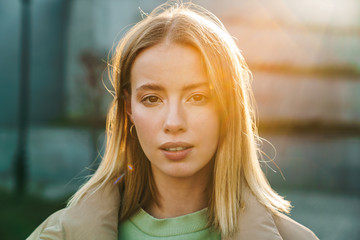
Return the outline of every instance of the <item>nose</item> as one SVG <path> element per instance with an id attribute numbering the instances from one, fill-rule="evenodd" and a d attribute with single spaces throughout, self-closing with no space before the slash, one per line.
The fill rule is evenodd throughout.
<path id="1" fill-rule="evenodd" d="M 178 134 L 186 131 L 187 126 L 186 125 L 186 118 L 184 109 L 181 103 L 177 102 L 176 102 L 169 104 L 167 108 L 166 107 L 166 112 L 164 124 L 164 131 L 165 133 L 174 134 Z"/>

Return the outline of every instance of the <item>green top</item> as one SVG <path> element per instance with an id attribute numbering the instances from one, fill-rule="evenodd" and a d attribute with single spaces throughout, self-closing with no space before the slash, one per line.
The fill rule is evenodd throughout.
<path id="1" fill-rule="evenodd" d="M 186 240 L 205 239 L 218 240 L 222 238 L 218 231 L 214 231 L 212 227 L 207 226 L 207 208 L 186 215 L 173 218 L 159 219 L 153 217 L 141 208 L 138 212 L 128 219 L 119 224 L 119 239 L 123 240 L 124 239 L 151 240 L 155 239 L 170 240 L 179 240 L 183 239 Z"/>

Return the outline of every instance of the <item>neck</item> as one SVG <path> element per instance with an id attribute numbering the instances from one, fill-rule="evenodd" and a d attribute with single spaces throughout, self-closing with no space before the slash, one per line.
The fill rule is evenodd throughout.
<path id="1" fill-rule="evenodd" d="M 184 215 L 198 211 L 208 206 L 209 195 L 210 191 L 210 185 L 211 175 L 210 177 L 211 167 L 208 170 L 204 169 L 205 170 L 203 174 L 197 174 L 197 176 L 186 178 L 174 178 L 158 174 L 154 174 L 154 169 L 153 174 L 157 190 L 158 203 L 152 202 L 144 208 L 148 213 L 154 217 L 159 219 L 166 218 L 170 218 Z"/>

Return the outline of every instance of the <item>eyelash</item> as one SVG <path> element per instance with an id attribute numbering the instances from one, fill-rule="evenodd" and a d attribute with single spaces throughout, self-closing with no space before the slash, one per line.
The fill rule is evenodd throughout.
<path id="1" fill-rule="evenodd" d="M 202 94 L 193 94 L 193 95 L 189 97 L 187 101 L 192 102 L 190 103 L 201 105 L 206 103 L 208 99 L 208 97 L 206 95 Z M 159 99 L 161 103 L 162 102 L 160 98 L 156 96 L 152 95 L 148 95 L 150 96 L 145 96 L 145 97 L 141 99 L 141 101 L 144 105 L 153 106 L 159 104 Z M 156 100 L 155 102 L 151 102 L 150 99 L 152 98 L 156 98 Z M 197 100 L 197 102 L 194 98 L 196 97 L 201 97 L 201 100 Z M 195 100 L 190 100 L 193 99 Z"/>
<path id="2" fill-rule="evenodd" d="M 156 98 L 156 100 L 159 100 L 160 98 L 156 96 L 152 95 L 144 97 L 141 101 L 144 105 L 154 105 L 158 103 L 158 101 L 154 102 L 150 102 L 150 100 L 149 102 L 150 98 Z"/>
<path id="3" fill-rule="evenodd" d="M 190 101 L 190 99 L 194 99 L 195 97 L 199 97 L 200 95 L 201 99 L 202 100 L 194 101 L 196 100 L 192 101 L 192 102 L 196 104 L 203 104 L 207 102 L 208 98 L 208 97 L 202 94 L 196 94 L 192 95 L 189 99 Z"/>

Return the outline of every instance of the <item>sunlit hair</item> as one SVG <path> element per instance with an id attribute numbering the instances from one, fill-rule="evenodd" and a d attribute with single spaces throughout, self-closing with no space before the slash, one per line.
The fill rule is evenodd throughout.
<path id="1" fill-rule="evenodd" d="M 113 184 L 125 172 L 123 179 L 117 183 L 121 190 L 120 221 L 127 219 L 141 207 L 147 205 L 151 201 L 157 202 L 156 189 L 151 171 L 151 166 L 136 138 L 131 137 L 130 132 L 131 123 L 126 111 L 125 92 L 131 93 L 131 68 L 134 61 L 141 51 L 160 43 L 171 44 L 186 44 L 195 48 L 201 55 L 211 91 L 218 105 L 220 121 L 220 138 L 214 162 L 214 167 L 211 185 L 211 196 L 208 203 L 209 223 L 224 235 L 232 235 L 237 229 L 240 209 L 246 205 L 243 195 L 246 188 L 252 192 L 259 202 L 273 212 L 289 212 L 290 203 L 277 194 L 270 186 L 260 167 L 257 142 L 257 131 L 250 84 L 251 74 L 235 42 L 218 18 L 206 10 L 191 3 L 172 2 L 160 6 L 129 30 L 117 46 L 116 51 L 110 63 L 112 73 L 111 78 L 115 92 L 113 101 L 107 117 L 107 140 L 105 154 L 100 166 L 91 178 L 73 197 L 69 202 L 69 206 L 77 204 L 86 193 L 92 193 L 107 184 Z M 128 166 L 132 166 L 135 171 L 128 171 Z"/>

